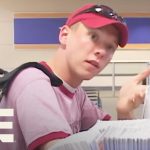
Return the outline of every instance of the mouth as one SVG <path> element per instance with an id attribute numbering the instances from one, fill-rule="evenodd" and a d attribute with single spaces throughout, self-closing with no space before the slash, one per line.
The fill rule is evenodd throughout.
<path id="1" fill-rule="evenodd" d="M 100 67 L 98 62 L 94 60 L 87 60 L 86 62 L 90 64 L 96 68 L 98 69 Z"/>

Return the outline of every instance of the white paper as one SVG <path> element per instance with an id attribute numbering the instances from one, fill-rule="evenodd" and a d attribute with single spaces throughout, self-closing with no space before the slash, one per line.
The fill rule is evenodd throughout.
<path id="1" fill-rule="evenodd" d="M 81 132 L 77 134 L 75 134 L 63 140 L 60 140 L 60 142 L 56 144 L 51 148 L 48 150 L 150 150 L 150 119 L 137 119 L 137 120 L 107 121 L 97 121 L 97 122 L 92 128 L 87 131 Z"/>

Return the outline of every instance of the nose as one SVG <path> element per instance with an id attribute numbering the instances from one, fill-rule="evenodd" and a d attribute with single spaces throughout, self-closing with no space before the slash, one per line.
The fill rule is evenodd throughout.
<path id="1" fill-rule="evenodd" d="M 103 58 L 106 54 L 106 50 L 103 48 L 97 47 L 96 49 L 95 47 L 94 55 L 98 58 Z"/>

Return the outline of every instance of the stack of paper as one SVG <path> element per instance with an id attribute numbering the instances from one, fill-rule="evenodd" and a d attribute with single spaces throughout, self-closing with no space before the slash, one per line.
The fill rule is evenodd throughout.
<path id="1" fill-rule="evenodd" d="M 81 132 L 77 134 L 75 134 L 67 138 L 62 140 L 53 146 L 50 150 L 150 150 L 150 120 L 148 119 L 140 119 L 138 120 L 134 120 L 114 121 L 97 121 L 97 122 L 92 128 L 87 131 Z"/>

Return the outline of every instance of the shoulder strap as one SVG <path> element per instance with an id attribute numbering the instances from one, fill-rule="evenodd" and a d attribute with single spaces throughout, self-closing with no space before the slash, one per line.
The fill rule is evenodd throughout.
<path id="1" fill-rule="evenodd" d="M 6 71 L 1 68 L 0 69 L 0 75 L 4 75 L 4 74 L 8 72 Z"/>
<path id="2" fill-rule="evenodd" d="M 8 72 L 2 69 L 0 69 L 0 74 L 2 74 L 4 75 L 0 77 L 0 102 L 1 100 L 4 95 L 6 96 L 8 92 L 10 86 L 14 79 L 22 70 L 27 68 L 30 67 L 34 67 L 41 70 L 42 71 L 50 78 L 51 85 L 54 86 L 59 86 L 63 83 L 61 79 L 60 79 L 52 72 L 51 72 L 45 67 L 41 64 L 37 62 L 29 62 L 25 63 L 16 68 L 10 72 Z"/>

